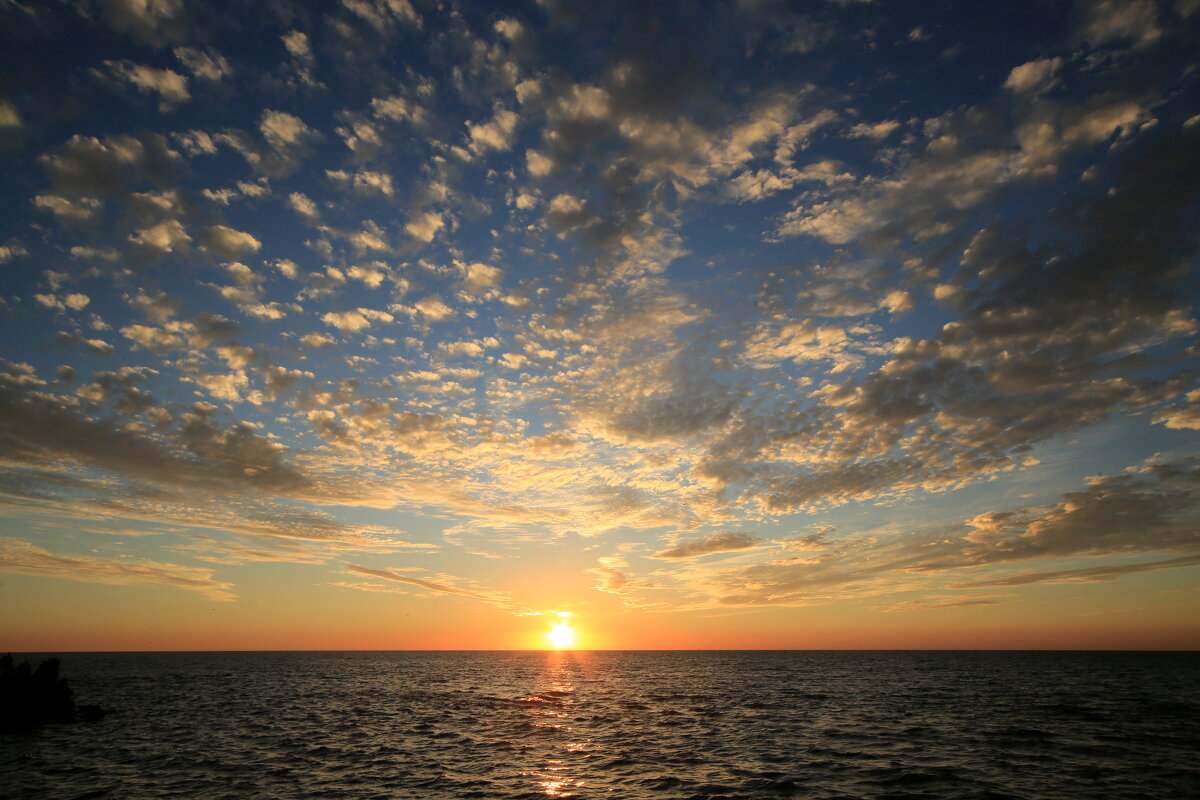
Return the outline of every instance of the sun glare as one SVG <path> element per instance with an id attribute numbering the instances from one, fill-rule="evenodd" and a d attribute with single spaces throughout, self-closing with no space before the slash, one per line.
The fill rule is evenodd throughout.
<path id="1" fill-rule="evenodd" d="M 560 619 L 546 635 L 548 640 L 554 649 L 570 649 L 575 645 L 576 637 L 575 631 L 566 618 L 571 616 L 569 612 L 558 612 L 557 615 Z"/>

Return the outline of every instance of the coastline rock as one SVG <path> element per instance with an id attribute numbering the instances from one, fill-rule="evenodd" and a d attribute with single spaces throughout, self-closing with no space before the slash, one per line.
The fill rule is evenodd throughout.
<path id="1" fill-rule="evenodd" d="M 34 669 L 29 662 L 14 663 L 11 654 L 0 657 L 0 732 L 22 732 L 43 724 L 72 722 L 78 719 L 95 720 L 102 719 L 106 712 L 95 704 L 76 707 L 72 690 L 65 679 L 59 675 L 60 661 L 56 658 L 45 659 Z"/>
<path id="2" fill-rule="evenodd" d="M 106 716 L 107 711 L 98 705 L 90 704 L 86 704 L 77 706 L 77 719 L 84 721 L 97 721 L 102 719 Z"/>

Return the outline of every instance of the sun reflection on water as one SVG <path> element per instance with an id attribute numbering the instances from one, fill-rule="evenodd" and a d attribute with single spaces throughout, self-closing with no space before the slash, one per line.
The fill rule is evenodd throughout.
<path id="1" fill-rule="evenodd" d="M 550 698 L 554 701 L 537 710 L 537 714 L 556 719 L 557 728 L 565 740 L 555 744 L 551 753 L 544 755 L 531 769 L 529 774 L 544 797 L 558 799 L 581 797 L 588 783 L 577 769 L 578 755 L 595 748 L 593 741 L 579 736 L 571 721 L 577 714 L 577 679 L 586 668 L 585 657 L 567 648 L 547 652 L 542 671 L 537 683 L 549 687 L 534 694 L 540 697 Z"/>

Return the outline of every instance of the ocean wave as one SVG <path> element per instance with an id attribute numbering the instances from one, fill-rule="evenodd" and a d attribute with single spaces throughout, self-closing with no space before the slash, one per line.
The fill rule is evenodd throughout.
<path id="1" fill-rule="evenodd" d="M 0 737 L 0 795 L 7 800 L 56 800 L 60 798 L 392 798 L 416 800 L 589 798 L 686 800 L 799 797 L 821 798 L 1180 798 L 1194 795 L 1200 779 L 1193 757 L 1200 742 L 1200 659 L 1194 654 L 1120 654 L 1121 670 L 1112 670 L 1105 654 L 670 653 L 520 654 L 361 653 L 277 654 L 68 654 L 62 664 L 78 695 L 114 710 L 102 722 L 44 727 L 32 733 Z"/>

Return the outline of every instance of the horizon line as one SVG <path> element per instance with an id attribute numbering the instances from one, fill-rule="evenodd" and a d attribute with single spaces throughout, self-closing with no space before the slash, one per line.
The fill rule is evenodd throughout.
<path id="1" fill-rule="evenodd" d="M 384 649 L 356 648 L 344 649 L 279 649 L 113 650 L 11 650 L 0 648 L 0 653 L 16 656 L 30 655 L 123 654 L 222 654 L 272 653 L 277 654 L 312 653 L 582 653 L 699 653 L 703 652 L 796 653 L 1035 653 L 1200 653 L 1200 648 L 1034 648 L 582 648 L 560 649 L 546 648 L 510 649 L 494 648 L 406 648 Z"/>

